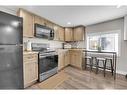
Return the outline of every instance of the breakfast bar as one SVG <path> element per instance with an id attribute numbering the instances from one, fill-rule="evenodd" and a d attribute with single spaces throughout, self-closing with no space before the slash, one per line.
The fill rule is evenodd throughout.
<path id="1" fill-rule="evenodd" d="M 116 52 L 102 51 L 98 51 L 89 50 L 85 50 L 84 49 L 85 55 L 86 62 L 85 67 L 88 67 L 86 66 L 89 65 L 91 69 L 91 71 L 94 66 L 96 69 L 96 74 L 98 72 L 98 68 L 104 69 L 104 77 L 105 75 L 105 70 L 111 70 L 112 72 L 113 77 L 114 75 L 114 79 L 116 79 L 116 67 L 117 53 Z M 111 62 L 111 68 L 107 68 L 106 66 L 107 60 L 110 60 Z M 99 61 L 100 59 L 103 63 L 103 66 L 99 66 Z M 94 62 L 92 61 L 95 60 L 95 65 L 93 65 Z M 88 60 L 89 60 L 89 64 L 88 64 Z"/>

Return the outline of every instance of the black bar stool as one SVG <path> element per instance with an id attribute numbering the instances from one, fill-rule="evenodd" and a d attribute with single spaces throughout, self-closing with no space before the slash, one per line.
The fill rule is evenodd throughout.
<path id="1" fill-rule="evenodd" d="M 104 78 L 106 74 L 106 69 L 112 70 L 111 71 L 113 77 L 114 68 L 113 59 L 111 58 L 106 58 L 104 66 Z M 108 59 L 111 67 L 108 67 L 107 69 L 107 65 Z"/>
<path id="2" fill-rule="evenodd" d="M 103 63 L 103 67 L 100 67 L 102 68 L 104 73 L 104 78 L 106 74 L 106 69 L 112 70 L 111 71 L 113 77 L 113 74 L 114 70 L 113 65 L 112 58 L 96 58 L 96 75 L 98 73 L 98 69 L 99 67 L 100 69 L 99 65 L 101 61 Z M 107 69 L 107 67 L 108 59 L 111 67 L 108 67 Z"/>
<path id="3" fill-rule="evenodd" d="M 96 75 L 98 72 L 98 68 L 100 68 L 99 65 L 101 61 L 103 63 L 103 67 L 102 67 L 104 72 L 105 72 L 104 69 L 105 64 L 106 60 L 107 59 L 103 58 L 96 57 Z"/>
<path id="4" fill-rule="evenodd" d="M 93 58 L 89 56 L 86 56 L 85 59 L 86 59 L 86 63 L 85 67 L 86 69 L 87 65 L 91 66 L 90 67 L 90 71 L 92 71 L 92 65 L 93 61 L 92 63 Z M 87 64 L 87 60 L 89 63 L 89 64 Z"/>

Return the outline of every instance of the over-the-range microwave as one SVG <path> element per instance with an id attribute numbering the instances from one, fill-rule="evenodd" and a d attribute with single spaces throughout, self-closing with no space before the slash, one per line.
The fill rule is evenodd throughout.
<path id="1" fill-rule="evenodd" d="M 34 25 L 35 29 L 34 27 L 35 31 L 35 32 L 34 36 L 38 38 L 48 39 L 49 40 L 53 40 L 54 38 L 54 30 L 48 27 L 42 25 L 36 24 Z"/>

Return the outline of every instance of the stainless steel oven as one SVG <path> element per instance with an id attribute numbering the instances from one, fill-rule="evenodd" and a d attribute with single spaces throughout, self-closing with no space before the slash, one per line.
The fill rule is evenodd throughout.
<path id="1" fill-rule="evenodd" d="M 57 56 L 56 52 L 52 51 L 48 52 L 43 53 L 45 52 L 42 53 L 42 51 L 39 55 L 39 82 L 40 82 L 44 80 L 57 73 L 58 65 L 58 54 Z"/>
<path id="2" fill-rule="evenodd" d="M 39 43 L 32 43 L 32 50 L 35 51 L 39 52 L 38 61 L 38 66 L 39 70 L 38 68 L 39 78 L 39 82 L 43 81 L 44 80 L 57 73 L 58 63 L 58 54 L 54 51 L 56 50 L 51 49 L 49 44 Z"/>

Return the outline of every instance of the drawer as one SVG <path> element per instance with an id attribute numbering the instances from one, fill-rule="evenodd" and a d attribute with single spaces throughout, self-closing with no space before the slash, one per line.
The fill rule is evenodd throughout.
<path id="1" fill-rule="evenodd" d="M 27 61 L 31 61 L 38 60 L 38 54 L 24 54 L 23 56 L 23 60 L 24 62 Z"/>

